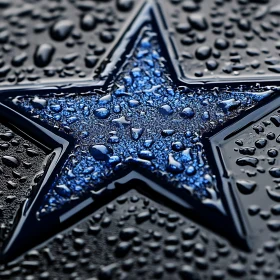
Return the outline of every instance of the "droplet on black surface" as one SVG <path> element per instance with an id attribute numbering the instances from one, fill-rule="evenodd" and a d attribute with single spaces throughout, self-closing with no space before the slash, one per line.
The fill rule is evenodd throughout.
<path id="1" fill-rule="evenodd" d="M 235 109 L 241 105 L 241 101 L 239 100 L 235 100 L 233 97 L 232 99 L 224 100 L 218 103 L 219 107 L 221 107 L 225 113 L 226 112 L 231 111 Z"/>
<path id="2" fill-rule="evenodd" d="M 208 70 L 212 71 L 218 68 L 219 65 L 217 61 L 213 59 L 211 59 L 206 62 L 206 66 Z"/>
<path id="3" fill-rule="evenodd" d="M 196 51 L 195 54 L 197 58 L 197 59 L 201 60 L 205 60 L 209 58 L 211 56 L 212 50 L 209 46 L 203 46 L 199 47 Z"/>
<path id="4" fill-rule="evenodd" d="M 45 43 L 38 46 L 35 51 L 34 58 L 34 64 L 38 67 L 44 67 L 48 65 L 50 63 L 55 52 L 55 48 L 51 45 Z"/>
<path id="5" fill-rule="evenodd" d="M 2 159 L 3 164 L 7 166 L 8 167 L 14 168 L 19 166 L 20 164 L 19 158 L 18 160 L 16 157 L 10 156 L 3 156 Z"/>
<path id="6" fill-rule="evenodd" d="M 225 50 L 229 47 L 229 43 L 226 39 L 222 38 L 219 38 L 215 40 L 215 44 L 214 44 L 216 48 L 216 49 L 221 50 Z"/>
<path id="7" fill-rule="evenodd" d="M 130 0 L 117 0 L 117 7 L 120 11 L 127 12 L 131 10 L 132 10 L 134 3 L 134 1 Z"/>
<path id="8" fill-rule="evenodd" d="M 110 111 L 106 108 L 99 108 L 94 111 L 94 115 L 99 119 L 105 119 L 109 117 L 110 113 Z"/>
<path id="9" fill-rule="evenodd" d="M 51 28 L 50 31 L 50 35 L 53 40 L 58 41 L 63 41 L 69 37 L 74 27 L 74 23 L 71 21 L 67 19 L 57 21 Z"/>
<path id="10" fill-rule="evenodd" d="M 183 3 L 182 7 L 184 11 L 189 12 L 193 12 L 199 10 L 199 6 L 198 4 L 191 0 L 185 0 Z"/>
<path id="11" fill-rule="evenodd" d="M 280 178 L 280 167 L 272 167 L 269 171 L 270 175 L 275 178 Z"/>
<path id="12" fill-rule="evenodd" d="M 236 160 L 236 163 L 240 166 L 247 166 L 247 165 L 249 166 L 256 167 L 259 161 L 258 159 L 254 157 L 249 157 L 249 156 L 247 157 L 243 157 Z"/>
<path id="13" fill-rule="evenodd" d="M 267 140 L 263 138 L 261 138 L 257 140 L 256 139 L 255 146 L 260 149 L 265 147 L 267 143 Z"/>
<path id="14" fill-rule="evenodd" d="M 11 62 L 13 66 L 17 67 L 22 66 L 27 59 L 28 57 L 26 52 L 24 52 L 20 54 L 14 57 L 13 56 L 12 62 Z"/>
<path id="15" fill-rule="evenodd" d="M 208 24 L 206 19 L 204 15 L 200 14 L 192 14 L 188 16 L 188 20 L 191 26 L 195 29 L 200 31 L 204 31 L 208 29 Z"/>
<path id="16" fill-rule="evenodd" d="M 86 14 L 81 17 L 80 26 L 81 24 L 81 29 L 85 31 L 90 31 L 94 29 L 96 27 L 97 23 L 95 18 L 93 14 Z"/>
<path id="17" fill-rule="evenodd" d="M 68 197 L 68 199 L 71 195 L 71 190 L 65 185 L 58 185 L 55 187 L 55 191 L 60 195 L 63 197 Z"/>
<path id="18" fill-rule="evenodd" d="M 173 110 L 171 106 L 167 104 L 165 105 L 164 105 L 159 108 L 159 112 L 163 115 L 168 116 L 172 114 L 173 112 Z"/>
<path id="19" fill-rule="evenodd" d="M 112 33 L 113 32 L 106 31 L 102 31 L 100 34 L 100 40 L 105 43 L 109 43 L 113 41 L 115 37 L 114 36 Z"/>
<path id="20" fill-rule="evenodd" d="M 239 191 L 243 194 L 247 195 L 253 193 L 256 188 L 256 186 L 257 186 L 255 182 L 247 180 L 238 180 L 236 183 L 237 186 Z"/>

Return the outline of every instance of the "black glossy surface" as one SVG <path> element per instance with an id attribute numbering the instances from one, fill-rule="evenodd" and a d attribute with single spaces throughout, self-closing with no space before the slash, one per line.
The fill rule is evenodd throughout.
<path id="1" fill-rule="evenodd" d="M 280 163 L 279 159 L 280 127 L 279 72 L 279 22 L 280 8 L 277 0 L 168 0 L 149 1 L 138 15 L 143 1 L 118 0 L 108 1 L 13 1 L 0 0 L 0 39 L 9 41 L 0 44 L 2 52 L 2 74 L 1 101 L 9 106 L 0 104 L 0 177 L 0 187 L 5 189 L 1 197 L 0 234 L 5 243 L 1 248 L 0 279 L 88 279 L 92 280 L 121 279 L 219 279 L 270 280 L 280 279 L 280 191 Z M 102 191 L 87 193 L 83 200 L 69 199 L 69 204 L 41 220 L 37 212 L 48 189 L 67 168 L 66 161 L 78 155 L 69 153 L 79 148 L 73 130 L 61 129 L 57 123 L 44 123 L 41 118 L 51 102 L 64 98 L 69 112 L 83 100 L 90 100 L 89 96 L 99 96 L 119 87 L 123 73 L 139 62 L 133 56 L 134 45 L 140 40 L 143 28 L 150 25 L 159 37 L 160 58 L 167 66 L 164 75 L 168 81 L 161 84 L 162 89 L 174 82 L 180 93 L 191 99 L 195 114 L 187 116 L 196 120 L 192 129 L 200 131 L 197 135 L 212 173 L 218 180 L 211 198 L 218 194 L 226 215 L 209 208 L 209 197 L 203 197 L 203 204 L 191 195 L 183 196 L 173 188 L 165 176 L 162 180 L 132 165 L 121 173 Z M 31 158 L 33 167 L 23 174 L 28 180 L 20 182 L 17 160 L 9 158 L 16 152 L 20 162 Z M 33 56 L 39 41 L 55 47 L 43 46 L 48 58 L 34 60 Z M 92 46 L 89 37 L 108 51 L 86 61 L 85 56 L 95 56 L 96 47 Z M 16 180 L 17 204 L 9 206 L 5 199 L 13 190 Z M 62 57 L 70 49 L 79 53 L 79 57 L 68 64 Z M 168 99 L 175 112 L 180 98 L 174 95 L 173 101 Z M 28 59 L 13 58 L 17 52 L 27 52 Z M 11 144 L 14 138 L 20 139 L 20 152 Z M 34 27 L 43 23 L 47 28 L 41 32 L 34 32 Z M 31 196 L 26 200 L 26 190 L 33 186 Z M 21 203 L 21 207 L 14 221 L 9 222 Z M 92 30 L 93 18 L 89 14 L 100 21 Z M 6 230 L 1 224 L 12 224 L 11 231 Z M 13 131 L 16 136 L 10 139 L 6 129 Z M 38 180 L 36 175 L 43 167 L 44 173 Z M 142 77 L 154 77 L 147 70 Z M 29 47 L 21 45 L 26 37 Z M 35 149 L 40 154 L 36 156 L 29 149 Z M 20 66 L 14 60 L 25 61 Z M 50 66 L 53 74 L 46 75 Z M 88 23 L 80 23 L 80 16 Z M 111 14 L 116 14 L 116 20 L 111 19 Z M 12 64 L 11 71 L 5 66 Z M 222 120 L 218 126 L 218 115 Z M 186 118 L 187 125 L 193 123 Z M 95 150 L 90 153 L 96 157 Z"/>

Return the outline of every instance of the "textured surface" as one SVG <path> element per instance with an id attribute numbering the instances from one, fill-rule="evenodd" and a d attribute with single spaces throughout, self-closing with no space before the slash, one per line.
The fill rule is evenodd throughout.
<path id="1" fill-rule="evenodd" d="M 200 1 L 190 0 L 184 1 L 158 1 L 161 10 L 164 15 L 164 20 L 167 25 L 166 36 L 169 32 L 178 59 L 175 63 L 181 71 L 180 75 L 190 81 L 195 80 L 211 81 L 215 82 L 215 79 L 229 80 L 234 79 L 238 81 L 246 79 L 253 79 L 257 80 L 264 79 L 276 78 L 280 71 L 279 48 L 279 22 L 280 8 L 278 0 L 263 1 L 237 0 L 204 0 Z"/>
<path id="2" fill-rule="evenodd" d="M 108 204 L 87 219 L 66 232 L 59 235 L 39 250 L 33 250 L 28 253 L 23 261 L 17 263 L 0 273 L 2 279 L 27 279 L 98 279 L 102 280 L 113 279 L 181 279 L 185 280 L 214 279 L 280 279 L 279 260 L 273 257 L 279 254 L 279 239 L 275 235 L 274 240 L 258 246 L 257 250 L 251 255 L 232 248 L 227 242 L 189 220 L 166 207 L 149 199 L 135 191 L 131 191 Z"/>
<path id="3" fill-rule="evenodd" d="M 0 123 L 0 203 L 0 222 L 1 220 L 0 239 L 1 244 L 8 233 L 10 227 L 13 223 L 14 216 L 19 207 L 30 194 L 32 186 L 36 185 L 42 175 L 44 167 L 44 162 L 46 155 L 44 151 L 29 140 L 24 138 L 16 132 L 12 130 Z"/>
<path id="4" fill-rule="evenodd" d="M 132 164 L 164 177 L 177 188 L 181 190 L 182 196 L 189 195 L 187 189 L 191 190 L 195 196 L 201 199 L 210 198 L 206 188 L 210 187 L 217 191 L 215 179 L 207 161 L 202 141 L 202 134 L 220 125 L 229 119 L 237 116 L 240 112 L 252 107 L 261 99 L 273 93 L 265 88 L 246 88 L 222 89 L 209 90 L 205 89 L 191 90 L 185 87 L 178 87 L 170 78 L 168 67 L 161 53 L 156 35 L 151 30 L 147 30 L 130 59 L 125 63 L 125 67 L 117 74 L 117 78 L 105 91 L 89 92 L 83 98 L 78 95 L 74 97 L 60 96 L 39 98 L 35 97 L 15 97 L 13 102 L 47 123 L 73 135 L 79 145 L 74 154 L 70 156 L 69 160 L 57 181 L 49 192 L 41 210 L 45 212 L 50 212 L 68 202 L 71 196 L 80 196 L 92 190 L 97 191 L 105 184 L 116 177 L 118 173 Z M 36 101 L 45 106 L 36 106 Z"/>
<path id="5" fill-rule="evenodd" d="M 85 59 L 89 48 L 92 61 L 97 63 L 109 57 L 102 51 L 96 62 L 96 49 L 100 46 L 111 49 L 140 2 L 127 0 L 109 1 L 40 1 L 35 5 L 40 11 L 30 10 L 31 1 L 26 1 L 24 8 L 16 9 L 22 2 L 0 1 L 4 35 L 11 34 L 25 27 L 18 19 L 24 18 L 29 31 L 34 22 L 47 24 L 47 29 L 41 33 L 29 33 L 30 47 L 25 47 L 29 57 L 22 66 L 14 66 L 2 80 L 3 85 L 18 83 L 23 78 L 11 79 L 14 69 L 23 67 L 33 61 L 36 40 L 46 40 L 55 47 L 55 51 L 47 46 L 43 48 L 52 59 L 42 68 L 37 66 L 27 75 L 38 74 L 39 78 L 22 80 L 29 83 L 59 81 L 57 88 L 35 91 L 22 85 L 19 92 L 7 91 L 1 96 L 1 101 L 46 128 L 45 134 L 55 139 L 53 132 L 59 136 L 61 141 L 54 140 L 52 151 L 64 144 L 62 136 L 69 145 L 58 164 L 53 159 L 48 181 L 37 188 L 13 223 L 16 230 L 7 232 L 5 242 L 0 251 L 0 279 L 88 279 L 92 280 L 135 279 L 276 280 L 280 278 L 279 161 L 280 114 L 279 83 L 267 81 L 278 76 L 278 28 L 279 4 L 273 0 L 239 0 L 233 1 L 184 0 L 158 1 L 170 32 L 166 33 L 158 14 L 159 8 L 150 1 L 139 18 L 144 21 L 130 31 L 130 44 L 125 48 L 115 49 L 115 57 L 119 68 L 113 71 L 104 85 L 84 88 L 76 87 L 75 80 L 91 79 L 97 64 L 88 69 Z M 29 193 L 33 178 L 41 169 L 45 155 L 41 150 L 16 133 L 11 140 L 4 122 L 0 127 L 0 171 L 1 187 L 4 209 L 0 222 L 9 224 L 12 214 Z M 12 170 L 20 171 L 20 175 L 7 169 L 2 156 L 15 153 L 19 146 L 22 152 L 14 155 L 21 161 L 33 161 L 32 174 L 26 174 L 22 164 Z M 168 33 L 174 40 L 174 45 L 180 55 L 179 60 L 168 60 L 174 53 L 162 44 Z M 61 59 L 70 47 L 81 55 L 68 63 Z M 12 194 L 16 182 L 16 205 L 6 203 L 5 197 Z M 49 141 L 36 126 L 32 134 L 36 140 Z M 189 81 L 211 80 L 215 85 L 188 85 Z M 181 66 L 187 82 L 180 81 L 181 76 L 171 71 Z M 101 33 L 107 30 L 115 38 L 105 43 Z M 111 23 L 110 14 L 116 14 L 125 19 Z M 229 81 L 236 77 L 247 82 L 229 85 Z M 91 30 L 92 18 L 92 12 L 99 23 Z M 2 45 L 11 45 L 11 55 L 19 41 Z M 60 81 L 73 83 L 72 87 L 62 87 Z M 215 67 L 215 60 L 218 66 L 211 73 L 204 68 Z M 248 83 L 251 78 L 267 83 Z M 12 144 L 15 138 L 21 138 L 17 147 Z M 40 153 L 31 158 L 30 149 Z M 10 56 L 4 54 L 2 59 L 9 62 Z M 97 47 L 89 46 L 92 37 Z M 219 84 L 218 76 L 228 83 Z M 82 18 L 86 21 L 87 27 L 81 25 Z M 42 10 L 55 17 L 50 19 Z M 5 256 L 15 262 L 9 264 Z M 131 170 L 139 171 L 140 177 L 137 172 L 127 174 Z M 21 183 L 23 176 L 30 178 Z M 75 33 L 81 31 L 82 39 Z M 128 11 L 119 11 L 128 6 Z"/>
<path id="6" fill-rule="evenodd" d="M 272 104 L 263 107 L 215 136 L 210 140 L 217 145 L 220 152 L 222 164 L 226 171 L 223 175 L 224 181 L 224 187 L 227 188 L 227 182 L 234 189 L 241 203 L 241 209 L 244 219 L 248 219 L 251 230 L 251 235 L 257 237 L 257 243 L 261 243 L 267 240 L 270 235 L 277 234 L 280 230 L 279 210 L 280 194 L 279 192 L 280 164 L 278 155 L 280 146 L 280 118 L 279 111 L 280 100 L 278 97 Z M 250 122 L 249 126 L 246 125 Z"/>
<path id="7" fill-rule="evenodd" d="M 0 1 L 0 84 L 8 85 L 21 83 L 54 82 L 58 81 L 67 83 L 76 80 L 92 80 L 94 71 L 99 62 L 107 58 L 108 53 L 121 35 L 121 31 L 128 23 L 129 16 L 141 6 L 142 1 L 124 1 L 120 0 L 104 1 L 73 1 L 69 0 L 47 1 L 34 1 L 17 0 L 13 1 Z"/>

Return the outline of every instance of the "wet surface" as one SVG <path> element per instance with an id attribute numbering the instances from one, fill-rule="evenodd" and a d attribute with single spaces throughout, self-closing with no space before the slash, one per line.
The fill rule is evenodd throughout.
<path id="1" fill-rule="evenodd" d="M 45 151 L 40 147 L 30 141 L 27 137 L 22 135 L 8 125 L 8 127 L 6 122 L 5 122 L 0 124 L 0 156 L 1 160 L 0 167 L 0 186 L 1 190 L 0 194 L 1 230 L 1 244 L 8 234 L 16 212 L 29 195 L 30 195 L 32 186 L 36 185 L 43 173 L 44 169 L 44 163 L 47 155 Z M 0 121 L 4 121 L 2 115 Z"/>
<path id="2" fill-rule="evenodd" d="M 222 81 L 252 79 L 257 81 L 264 79 L 269 80 L 277 77 L 280 72 L 279 49 L 279 14 L 280 8 L 278 0 L 262 1 L 231 1 L 223 0 L 219 1 L 209 0 L 199 1 L 187 0 L 185 1 L 157 1 L 164 16 L 163 20 L 166 25 L 165 35 L 167 41 L 171 37 L 170 49 L 174 48 L 175 56 L 171 50 L 172 57 L 176 57 L 178 62 L 175 63 L 179 76 L 190 82 L 199 81 L 210 81 L 214 82 L 218 80 Z"/>
<path id="3" fill-rule="evenodd" d="M 0 177 L 6 178 L 0 182 L 1 225 L 0 278 L 5 279 L 209 279 L 280 279 L 279 260 L 280 203 L 279 183 L 280 108 L 278 75 L 279 5 L 275 0 L 203 1 L 187 0 L 149 1 L 136 18 L 142 2 L 126 0 L 122 1 L 50 1 L 49 5 L 41 1 L 33 11 L 31 2 L 0 1 L 3 37 L 2 51 L 11 54 L 2 56 L 4 70 L 2 86 L 28 83 L 34 86 L 19 85 L 18 90 L 3 87 L 0 106 L 5 112 L 5 123 L 1 117 L 0 132 Z M 33 43 L 22 49 L 27 55 L 19 54 L 15 59 L 12 54 L 20 47 L 14 37 L 24 38 Z M 83 80 L 95 82 L 84 87 L 78 82 Z M 7 200 L 10 195 L 15 197 L 10 205 Z M 9 71 L 6 66 L 10 58 L 12 67 Z M 51 88 L 43 87 L 50 83 L 57 86 Z M 28 63 L 34 65 L 29 70 L 25 68 Z M 106 50 L 97 54 L 103 45 Z M 100 62 L 104 67 L 96 71 Z M 10 221 L 18 209 L 15 220 Z M 38 91 L 38 80 L 42 86 Z M 195 83 L 201 81 L 213 84 Z M 73 85 L 65 87 L 65 82 Z"/>
<path id="4" fill-rule="evenodd" d="M 226 170 L 222 177 L 224 188 L 234 189 L 230 196 L 236 196 L 238 201 L 242 208 L 241 212 L 244 219 L 248 219 L 252 234 L 258 237 L 257 242 L 264 242 L 268 235 L 279 232 L 280 228 L 280 224 L 278 208 L 279 198 L 279 159 L 278 155 L 279 147 L 279 111 L 279 97 L 271 105 L 267 105 L 247 116 L 210 139 L 212 143 L 213 149 L 220 161 L 218 164 L 220 170 Z"/>
<path id="5" fill-rule="evenodd" d="M 15 0 L 0 6 L 0 85 L 31 84 L 42 82 L 47 83 L 57 82 L 70 83 L 74 81 L 91 80 L 99 63 L 108 57 L 109 52 L 119 39 L 123 31 L 132 21 L 131 17 L 141 5 L 142 1 L 101 1 L 72 1 L 68 0 L 58 1 L 33 1 Z"/>
<path id="6" fill-rule="evenodd" d="M 12 99 L 13 103 L 53 126 L 72 135 L 76 140 L 77 148 L 70 157 L 58 180 L 50 190 L 41 210 L 45 213 L 60 207 L 69 200 L 79 197 L 91 190 L 97 191 L 117 174 L 130 165 L 134 165 L 164 177 L 177 188 L 183 188 L 182 195 L 189 189 L 194 196 L 202 200 L 210 197 L 207 193 L 207 186 L 217 190 L 215 179 L 207 161 L 202 141 L 202 135 L 258 103 L 262 99 L 273 94 L 273 90 L 269 91 L 266 87 L 246 88 L 246 87 L 209 90 L 205 89 L 194 90 L 178 86 L 171 80 L 167 65 L 159 47 L 157 36 L 152 30 L 147 29 L 142 36 L 141 40 L 122 70 L 116 75 L 117 79 L 101 91 L 85 92 L 83 98 L 74 93 L 70 98 L 67 93 L 59 96 L 55 95 L 50 97 L 30 97 L 18 96 Z"/>

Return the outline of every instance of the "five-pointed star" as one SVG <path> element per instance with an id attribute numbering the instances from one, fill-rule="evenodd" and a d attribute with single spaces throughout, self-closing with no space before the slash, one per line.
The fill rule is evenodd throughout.
<path id="1" fill-rule="evenodd" d="M 152 194 L 157 193 L 187 209 L 196 209 L 195 216 L 222 232 L 231 233 L 236 232 L 236 239 L 240 238 L 228 212 L 226 202 L 222 200 L 217 186 L 215 177 L 207 160 L 202 140 L 203 133 L 210 132 L 231 118 L 237 117 L 241 111 L 252 107 L 262 98 L 268 95 L 273 91 L 263 93 L 235 88 L 234 92 L 227 88 L 222 90 L 197 87 L 192 90 L 172 80 L 168 70 L 168 65 L 162 55 L 156 35 L 149 27 L 142 32 L 139 41 L 116 76 L 111 79 L 110 84 L 100 88 L 94 88 L 86 93 L 51 94 L 44 96 L 25 96 L 14 98 L 13 102 L 24 111 L 58 131 L 71 135 L 75 144 L 67 160 L 61 162 L 61 157 L 49 160 L 52 167 L 57 163 L 63 166 L 56 167 L 52 173 L 53 177 L 46 179 L 34 196 L 24 206 L 18 223 L 4 247 L 2 257 L 6 260 L 10 260 L 53 235 L 111 199 L 112 195 L 116 196 L 125 191 L 127 187 L 114 184 L 116 180 L 122 183 L 135 179 L 140 179 L 146 183 L 136 182 L 127 186 L 142 190 L 146 188 L 153 189 Z M 48 169 L 49 177 L 52 169 Z"/>

